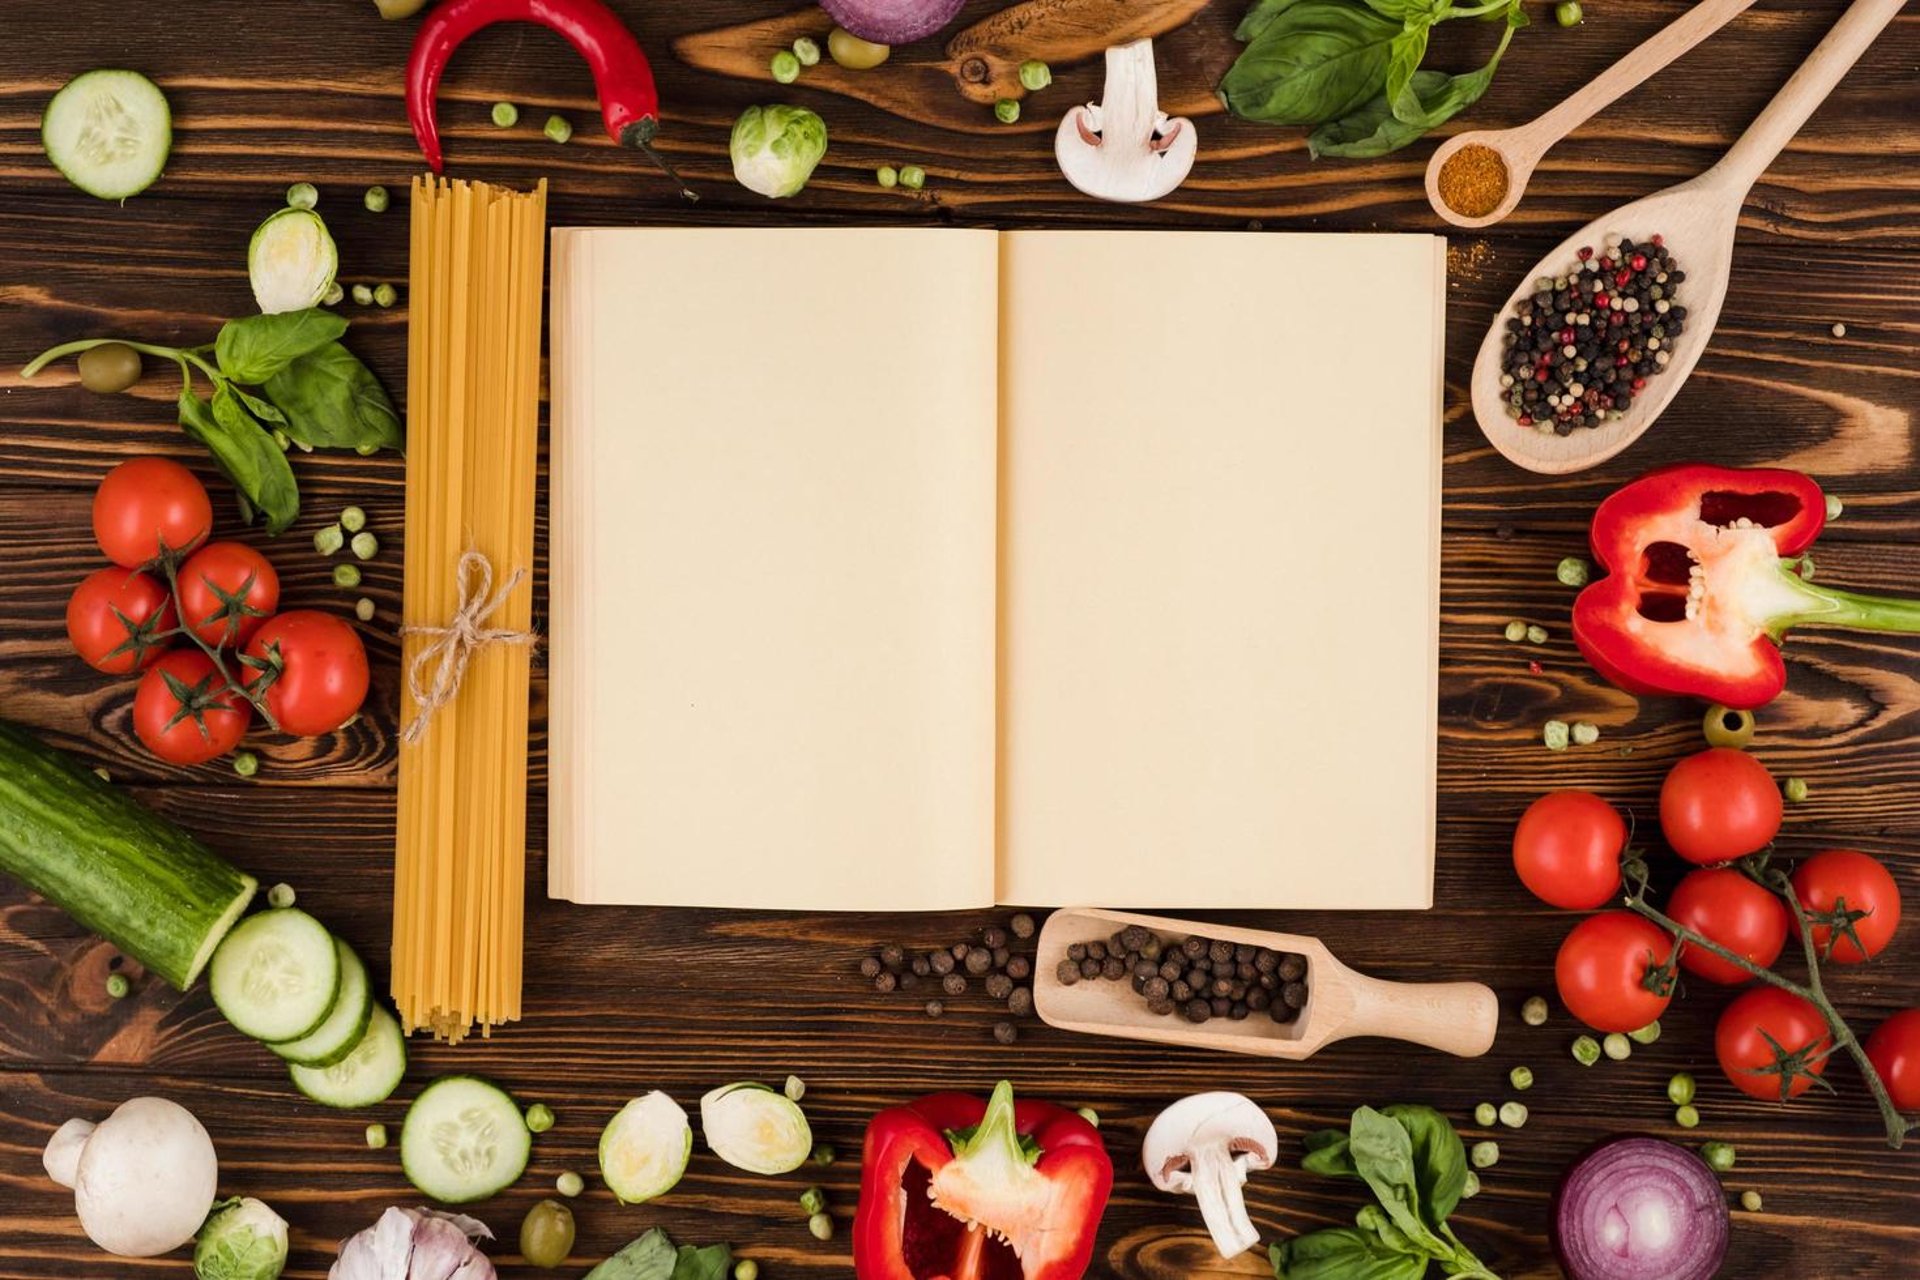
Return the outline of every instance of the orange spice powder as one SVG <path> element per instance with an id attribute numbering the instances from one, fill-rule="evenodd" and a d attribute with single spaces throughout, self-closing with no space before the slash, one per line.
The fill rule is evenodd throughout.
<path id="1" fill-rule="evenodd" d="M 1438 176 L 1438 188 L 1442 201 L 1452 210 L 1463 217 L 1478 218 L 1492 213 L 1506 197 L 1509 184 L 1508 172 L 1503 158 L 1492 148 L 1478 144 L 1470 144 L 1460 148 L 1446 159 Z"/>

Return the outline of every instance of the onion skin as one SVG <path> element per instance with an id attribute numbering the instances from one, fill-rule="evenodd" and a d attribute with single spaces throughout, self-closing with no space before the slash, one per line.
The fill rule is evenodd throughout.
<path id="1" fill-rule="evenodd" d="M 1730 1217 L 1720 1180 L 1697 1154 L 1669 1142 L 1651 1137 L 1619 1137 L 1595 1145 L 1568 1168 L 1555 1192 L 1552 1209 L 1552 1240 L 1559 1263 L 1569 1280 L 1710 1280 L 1718 1273 L 1728 1245 Z M 1621 1197 L 1642 1191 L 1641 1204 L 1658 1195 L 1681 1216 L 1665 1249 L 1643 1232 L 1641 1244 L 1655 1246 L 1629 1258 L 1609 1245 L 1607 1235 L 1628 1226 L 1621 1212 Z"/>
<path id="2" fill-rule="evenodd" d="M 835 23 L 852 34 L 870 42 L 890 46 L 906 44 L 933 35 L 951 23 L 964 6 L 965 0 L 821 0 L 821 7 Z"/>

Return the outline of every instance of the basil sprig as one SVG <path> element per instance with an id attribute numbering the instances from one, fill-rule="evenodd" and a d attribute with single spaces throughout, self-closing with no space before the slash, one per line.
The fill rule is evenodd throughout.
<path id="1" fill-rule="evenodd" d="M 1487 0 L 1459 5 L 1450 0 L 1255 0 L 1234 34 L 1246 47 L 1218 86 L 1219 98 L 1235 115 L 1272 124 L 1318 126 L 1308 141 L 1313 156 L 1375 157 L 1405 146 L 1478 100 L 1486 91 L 1515 30 L 1528 22 L 1519 0 Z M 1455 76 L 1422 68 L 1432 27 L 1460 17 L 1504 22 L 1501 40 L 1488 63 L 1474 71 Z"/>

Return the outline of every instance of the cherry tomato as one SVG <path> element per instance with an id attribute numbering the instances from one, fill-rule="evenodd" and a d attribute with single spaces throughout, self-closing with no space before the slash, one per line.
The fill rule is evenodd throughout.
<path id="1" fill-rule="evenodd" d="M 249 669 L 247 680 L 250 691 L 263 687 L 267 709 L 283 731 L 303 737 L 332 733 L 358 712 L 369 688 L 369 668 L 365 651 L 356 629 L 335 615 L 311 610 L 293 610 L 268 620 L 245 647 Z"/>
<path id="2" fill-rule="evenodd" d="M 1811 1076 L 1823 1075 L 1831 1042 L 1827 1025 L 1816 1006 L 1798 996 L 1771 986 L 1761 986 L 1741 994 L 1723 1011 L 1715 1030 L 1716 1057 L 1724 1074 L 1740 1091 L 1761 1100 L 1784 1100 L 1799 1095 L 1812 1085 Z M 1775 1046 L 1798 1061 L 1798 1070 L 1781 1070 Z"/>
<path id="3" fill-rule="evenodd" d="M 1761 966 L 1770 967 L 1782 951 L 1791 930 L 1792 915 L 1782 898 L 1733 868 L 1696 869 L 1682 879 L 1671 895 L 1666 913 L 1677 922 Z M 1750 981 L 1751 975 L 1727 961 L 1695 946 L 1684 947 L 1679 960 L 1683 969 L 1710 982 L 1733 985 Z"/>
<path id="4" fill-rule="evenodd" d="M 1555 970 L 1557 988 L 1562 1002 L 1577 1019 L 1602 1032 L 1633 1032 L 1657 1020 L 1671 1001 L 1671 976 L 1666 980 L 1664 993 L 1651 989 L 1648 984 L 1663 985 L 1654 972 L 1671 961 L 1675 940 L 1655 924 L 1626 910 L 1602 912 L 1584 919 L 1568 934 L 1557 955 Z"/>
<path id="5" fill-rule="evenodd" d="M 1899 887 L 1883 865 L 1867 854 L 1850 850 L 1830 850 L 1818 853 L 1800 864 L 1791 875 L 1792 886 L 1804 910 L 1811 914 L 1826 914 L 1841 910 L 1866 913 L 1837 933 L 1827 925 L 1815 924 L 1812 929 L 1814 944 L 1823 957 L 1842 964 L 1858 964 L 1881 953 L 1897 928 L 1902 913 Z"/>
<path id="6" fill-rule="evenodd" d="M 1920 1007 L 1894 1013 L 1877 1027 L 1865 1043 L 1865 1052 L 1898 1110 L 1907 1112 L 1920 1111 Z"/>
<path id="7" fill-rule="evenodd" d="M 164 653 L 169 643 L 166 633 L 174 630 L 177 620 L 173 602 L 164 584 L 146 573 L 115 567 L 98 569 L 79 582 L 66 607 L 66 630 L 76 653 L 94 669 L 121 676 L 148 667 Z"/>
<path id="8" fill-rule="evenodd" d="M 139 738 L 158 758 L 177 765 L 195 765 L 219 757 L 238 745 L 251 719 L 252 708 L 239 693 L 228 688 L 214 663 L 199 650 L 177 650 L 161 657 L 142 677 L 134 700 L 134 727 Z"/>
<path id="9" fill-rule="evenodd" d="M 1589 910 L 1607 903 L 1621 888 L 1620 858 L 1627 841 L 1627 826 L 1616 810 L 1601 798 L 1587 791 L 1565 790 L 1543 795 L 1528 808 L 1515 830 L 1512 849 L 1516 873 L 1529 890 L 1544 902 L 1564 909 Z"/>
<path id="10" fill-rule="evenodd" d="M 208 543 L 190 556 L 177 573 L 177 589 L 180 613 L 203 642 L 214 647 L 245 644 L 277 607 L 281 590 L 277 573 L 263 554 L 243 544 L 224 541 Z"/>
<path id="11" fill-rule="evenodd" d="M 1783 806 L 1780 791 L 1763 765 L 1742 751 L 1718 746 L 1684 758 L 1670 770 L 1661 788 L 1659 821 L 1670 847 L 1685 860 L 1702 865 L 1721 863 L 1756 852 L 1773 840 L 1781 824 Z"/>
<path id="12" fill-rule="evenodd" d="M 141 457 L 119 464 L 104 477 L 92 502 L 92 522 L 97 543 L 110 560 L 125 568 L 140 568 L 157 561 L 164 552 L 183 554 L 209 537 L 213 518 L 209 497 L 198 479 L 180 464 L 158 457 Z"/>

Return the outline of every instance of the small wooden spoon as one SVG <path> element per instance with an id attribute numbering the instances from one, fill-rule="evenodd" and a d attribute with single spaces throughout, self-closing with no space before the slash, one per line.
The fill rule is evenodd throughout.
<path id="1" fill-rule="evenodd" d="M 1469 384 L 1477 423 L 1491 443 L 1512 462 L 1536 473 L 1565 474 L 1599 464 L 1629 446 L 1655 422 L 1687 379 L 1710 339 L 1727 292 L 1735 236 L 1744 201 L 1755 182 L 1885 27 L 1900 13 L 1906 0 L 1856 0 L 1727 154 L 1706 173 L 1605 214 L 1562 241 L 1525 275 L 1493 321 L 1477 357 Z M 1506 320 L 1540 277 L 1567 275 L 1583 245 L 1600 251 L 1610 233 L 1645 242 L 1658 233 L 1686 276 L 1676 300 L 1687 308 L 1686 330 L 1673 346 L 1671 364 L 1648 380 L 1644 390 L 1620 418 L 1563 436 L 1520 425 L 1507 415 L 1506 394 L 1500 384 Z"/>
<path id="2" fill-rule="evenodd" d="M 1755 0 L 1703 0 L 1546 113 L 1521 126 L 1499 130 L 1475 130 L 1455 135 L 1441 144 L 1430 160 L 1425 182 L 1428 201 L 1441 219 L 1465 229 L 1483 228 L 1505 219 L 1521 200 L 1536 164 L 1555 143 L 1608 105 L 1681 56 L 1753 4 Z M 1505 166 L 1507 185 L 1504 198 L 1487 214 L 1473 218 L 1454 211 L 1441 197 L 1439 178 L 1446 161 L 1467 145 L 1485 147 L 1497 153 Z"/>
<path id="3" fill-rule="evenodd" d="M 1481 1056 L 1493 1045 L 1498 1017 L 1497 996 L 1479 983 L 1410 984 L 1379 981 L 1346 968 L 1317 938 L 1096 909 L 1061 909 L 1049 916 L 1038 941 L 1033 990 L 1036 1011 L 1045 1022 L 1063 1030 L 1288 1059 L 1304 1059 L 1331 1042 L 1365 1035 L 1407 1041 L 1465 1057 Z M 1239 1021 L 1215 1017 L 1202 1024 L 1187 1023 L 1178 1010 L 1168 1016 L 1151 1013 L 1127 980 L 1083 979 L 1069 987 L 1055 975 L 1071 944 L 1105 939 L 1129 925 L 1140 925 L 1171 943 L 1193 935 L 1299 954 L 1307 961 L 1308 1002 L 1293 1023 L 1279 1024 L 1262 1011 Z"/>

